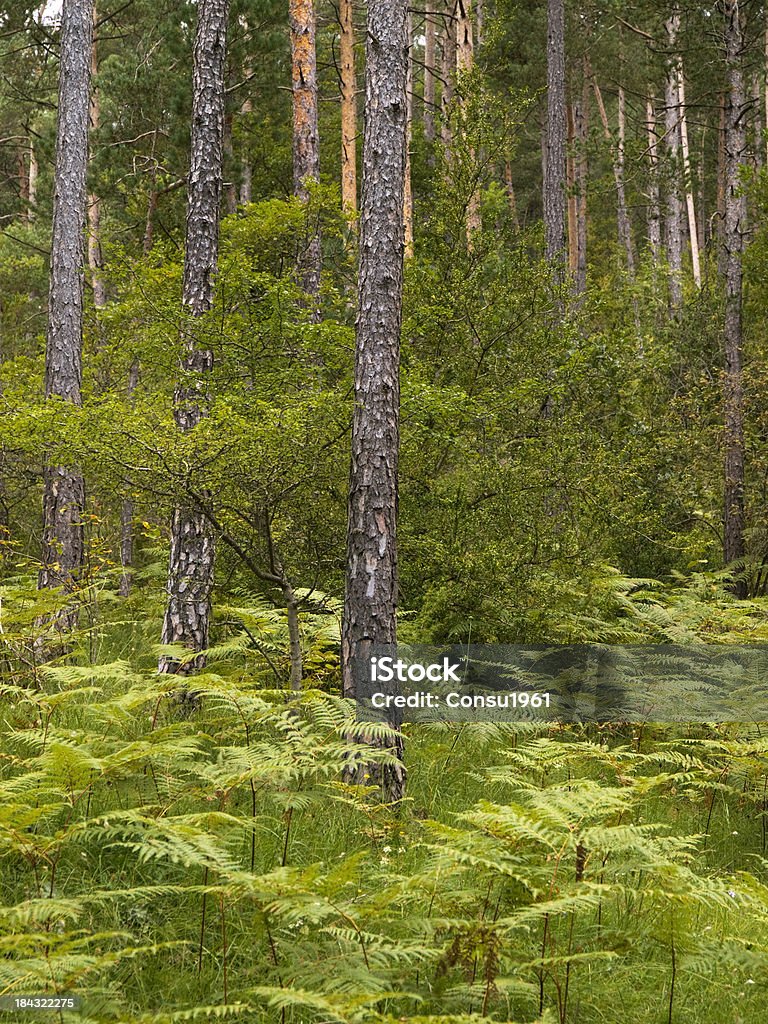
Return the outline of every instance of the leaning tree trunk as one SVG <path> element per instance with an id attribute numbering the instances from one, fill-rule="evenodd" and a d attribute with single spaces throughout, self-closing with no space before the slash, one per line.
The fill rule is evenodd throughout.
<path id="1" fill-rule="evenodd" d="M 740 187 L 739 170 L 746 157 L 745 100 L 741 58 L 743 43 L 738 0 L 725 0 L 725 49 L 728 79 L 725 125 L 725 194 L 724 257 L 725 295 L 724 343 L 725 351 L 724 412 L 725 481 L 724 494 L 724 561 L 730 564 L 743 558 L 745 552 L 743 383 L 742 378 L 742 263 L 743 241 L 746 224 L 746 199 Z M 746 595 L 745 583 L 740 579 L 734 586 L 735 592 L 742 597 Z"/>
<path id="2" fill-rule="evenodd" d="M 45 377 L 45 399 L 59 398 L 79 406 L 81 399 L 82 347 L 87 165 L 88 159 L 89 103 L 93 20 L 93 0 L 65 0 L 62 11 L 59 98 L 57 131 Z M 44 470 L 42 559 L 38 588 L 63 588 L 66 593 L 75 592 L 84 561 L 83 521 L 84 481 L 80 473 L 68 467 L 46 465 Z M 57 617 L 58 628 L 72 630 L 77 623 L 77 607 L 73 603 Z"/>
<path id="3" fill-rule="evenodd" d="M 340 0 L 339 13 L 341 26 L 340 39 L 341 111 L 342 149 L 341 188 L 342 203 L 344 208 L 354 214 L 357 210 L 357 141 L 355 43 L 353 9 L 353 0 Z"/>
<path id="4" fill-rule="evenodd" d="M 682 205 L 679 188 L 680 112 L 680 101 L 678 89 L 677 59 L 675 50 L 680 18 L 676 11 L 666 22 L 668 45 L 672 55 L 668 60 L 665 83 L 665 135 L 668 158 L 668 178 L 665 223 L 665 241 L 669 281 L 669 302 L 671 311 L 676 314 L 682 306 Z"/>
<path id="5" fill-rule="evenodd" d="M 309 184 L 320 180 L 319 146 L 316 32 L 314 0 L 289 0 L 292 62 L 293 128 L 293 176 L 294 194 L 306 203 L 310 195 Z M 308 223 L 305 248 L 300 260 L 299 270 L 302 287 L 316 305 L 320 291 L 321 263 L 321 245 L 319 233 L 315 226 Z"/>
<path id="6" fill-rule="evenodd" d="M 564 281 L 566 252 L 566 132 L 565 27 L 564 0 L 547 0 L 547 94 L 546 153 L 543 200 L 545 235 L 545 255 L 552 268 L 553 285 L 558 286 Z"/>
<path id="7" fill-rule="evenodd" d="M 214 293 L 214 281 L 218 260 L 219 212 L 222 189 L 222 164 L 224 121 L 226 36 L 229 0 L 200 0 L 193 63 L 193 93 L 191 147 L 182 302 L 193 317 L 200 317 L 212 308 Z M 162 633 L 163 644 L 181 644 L 197 654 L 181 663 L 176 658 L 163 656 L 159 671 L 184 675 L 200 670 L 206 662 L 202 653 L 208 645 L 211 593 L 214 576 L 214 536 L 202 510 L 183 503 L 175 509 L 172 520 L 167 604 Z M 185 332 L 181 379 L 175 393 L 174 417 L 179 430 L 186 433 L 194 429 L 205 416 L 203 381 L 213 368 L 213 354 L 208 348 L 200 347 L 192 332 Z"/>
<path id="8" fill-rule="evenodd" d="M 398 458 L 399 452 L 399 356 L 402 304 L 404 234 L 402 217 L 406 152 L 406 87 L 408 68 L 407 0 L 369 0 L 366 73 L 366 122 L 364 143 L 360 233 L 359 306 L 356 333 L 355 390 L 348 516 L 346 594 L 342 634 L 342 667 L 344 695 L 355 696 L 357 680 L 366 672 L 373 645 L 396 643 Z M 361 783 L 366 772 L 381 784 L 386 799 L 401 799 L 405 789 L 402 741 L 387 741 L 400 760 L 396 765 L 370 765 L 352 778 Z"/>

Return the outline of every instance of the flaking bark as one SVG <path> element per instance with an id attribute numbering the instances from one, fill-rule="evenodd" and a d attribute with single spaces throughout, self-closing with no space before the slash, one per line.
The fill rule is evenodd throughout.
<path id="1" fill-rule="evenodd" d="M 193 63 L 193 103 L 183 288 L 183 304 L 193 317 L 200 317 L 212 308 L 214 296 L 214 283 L 218 260 L 219 212 L 222 189 L 222 163 L 224 120 L 226 38 L 229 0 L 200 0 Z M 162 632 L 163 644 L 181 644 L 198 654 L 183 664 L 174 658 L 162 657 L 158 671 L 187 675 L 204 667 L 203 651 L 208 645 L 211 593 L 214 577 L 214 535 L 201 509 L 184 504 L 175 509 L 172 518 L 167 603 Z M 174 416 L 178 429 L 185 433 L 195 429 L 205 414 L 205 378 L 213 368 L 213 352 L 199 345 L 192 333 L 185 333 L 181 380 L 175 391 Z"/>
<path id="2" fill-rule="evenodd" d="M 352 0 L 340 0 L 339 9 L 340 27 L 341 118 L 342 140 L 342 150 L 341 187 L 343 207 L 353 213 L 357 212 L 357 141 L 355 43 Z"/>
<path id="3" fill-rule="evenodd" d="M 293 125 L 293 176 L 294 194 L 305 202 L 309 199 L 309 183 L 319 181 L 320 168 L 319 153 L 318 102 L 316 55 L 316 30 L 314 0 L 290 0 L 289 4 L 292 65 Z M 300 274 L 302 289 L 315 300 L 320 296 L 321 246 L 319 234 L 314 225 L 309 223 L 305 248 L 300 260 Z"/>
<path id="4" fill-rule="evenodd" d="M 360 230 L 359 304 L 356 332 L 355 391 L 348 515 L 346 593 L 342 638 L 342 666 L 344 695 L 354 697 L 356 681 L 366 669 L 373 644 L 391 644 L 396 641 L 398 460 L 399 448 L 399 355 L 402 306 L 404 235 L 402 218 L 406 153 L 406 89 L 409 47 L 406 0 L 369 0 L 366 75 L 366 112 Z M 406 773 L 401 765 L 366 769 L 371 778 L 380 782 L 386 796 L 393 801 L 403 797 Z M 399 758 L 403 755 L 400 741 L 393 747 Z M 362 769 L 353 781 L 364 781 Z"/>

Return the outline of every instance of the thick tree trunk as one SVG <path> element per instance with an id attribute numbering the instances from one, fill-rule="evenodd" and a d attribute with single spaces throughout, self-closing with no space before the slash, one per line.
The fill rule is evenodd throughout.
<path id="1" fill-rule="evenodd" d="M 669 280 L 669 304 L 674 315 L 682 307 L 682 206 L 679 187 L 680 116 L 678 87 L 677 60 L 675 50 L 680 18 L 675 12 L 666 23 L 668 47 L 672 56 L 668 59 L 665 84 L 665 135 L 668 158 L 668 186 L 665 216 L 665 242 Z"/>
<path id="2" fill-rule="evenodd" d="M 94 192 L 88 196 L 88 260 L 94 305 L 97 310 L 105 308 L 107 302 L 107 296 L 103 273 L 103 256 L 101 240 L 101 200 Z M 94 33 L 91 50 L 91 88 L 90 115 L 91 129 L 94 134 L 100 129 L 100 98 L 96 81 L 98 70 L 97 40 Z M 97 21 L 97 10 L 94 4 L 93 15 L 94 28 Z"/>
<path id="3" fill-rule="evenodd" d="M 738 0 L 724 0 L 725 48 L 728 79 L 728 92 L 725 123 L 725 209 L 724 242 L 725 300 L 724 340 L 725 354 L 724 413 L 725 484 L 724 491 L 724 561 L 730 564 L 743 558 L 745 552 L 743 383 L 742 378 L 742 264 L 743 242 L 746 225 L 746 200 L 740 189 L 739 170 L 746 158 L 745 103 L 743 76 L 741 65 L 743 42 Z M 747 591 L 742 580 L 733 587 L 739 596 L 745 596 Z"/>
<path id="4" fill-rule="evenodd" d="M 348 519 L 346 593 L 342 637 L 342 671 L 344 695 L 353 697 L 362 672 L 367 674 L 372 645 L 396 642 L 398 458 L 399 452 L 399 356 L 402 303 L 404 235 L 402 218 L 406 148 L 406 87 L 408 68 L 407 0 L 369 0 L 366 75 L 366 114 L 360 232 L 359 304 L 355 364 L 355 395 Z M 386 799 L 401 799 L 405 789 L 405 770 L 401 763 L 393 767 L 368 766 L 367 773 L 381 784 Z M 402 758 L 402 743 L 395 743 L 394 752 Z M 353 779 L 362 783 L 364 771 Z"/>
<path id="5" fill-rule="evenodd" d="M 86 182 L 88 158 L 89 103 L 93 17 L 93 0 L 65 0 L 62 11 L 60 69 L 47 337 L 45 380 L 45 399 L 58 398 L 80 405 L 81 395 L 83 306 L 86 205 Z M 39 588 L 60 587 L 70 594 L 76 590 L 84 559 L 83 524 L 84 480 L 78 471 L 59 466 L 44 467 L 42 563 L 38 582 Z M 77 625 L 77 609 L 73 603 L 58 617 L 58 627 L 69 631 Z"/>
<path id="6" fill-rule="evenodd" d="M 341 119 L 342 147 L 341 190 L 343 207 L 352 213 L 357 212 L 357 154 L 356 77 L 354 25 L 352 0 L 340 0 L 339 9 L 341 27 L 340 40 L 341 88 Z"/>
<path id="7" fill-rule="evenodd" d="M 293 127 L 293 178 L 294 194 L 305 202 L 309 199 L 309 183 L 320 181 L 316 39 L 316 28 L 314 0 L 289 0 L 292 63 Z M 319 233 L 314 225 L 308 224 L 306 244 L 300 262 L 300 276 L 303 289 L 315 302 L 319 298 L 321 270 L 321 245 Z"/>
<path id="8" fill-rule="evenodd" d="M 564 279 L 566 251 L 565 219 L 566 215 L 566 94 L 565 71 L 565 27 L 564 0 L 547 0 L 547 98 L 546 155 L 543 199 L 545 238 L 545 254 L 552 267 L 554 285 L 560 285 Z"/>
<path id="9" fill-rule="evenodd" d="M 656 129 L 656 119 L 654 98 L 652 94 L 646 99 L 646 127 L 647 131 L 649 164 L 648 175 L 648 205 L 647 209 L 648 239 L 652 259 L 654 266 L 658 265 L 662 256 L 659 169 L 658 140 Z"/>
<path id="10" fill-rule="evenodd" d="M 219 212 L 222 189 L 222 160 L 224 121 L 226 35 L 229 0 L 200 0 L 193 64 L 193 101 L 190 164 L 182 302 L 193 317 L 202 316 L 212 308 L 218 256 Z M 180 644 L 197 653 L 208 647 L 211 591 L 214 577 L 214 538 L 205 516 L 199 509 L 183 504 L 175 509 L 172 520 L 167 605 L 162 634 L 163 644 Z M 213 367 L 213 354 L 209 349 L 199 347 L 192 333 L 186 333 L 181 380 L 176 390 L 174 415 L 178 429 L 187 433 L 200 423 L 205 413 L 203 392 L 204 380 Z M 159 671 L 187 675 L 204 667 L 204 656 L 200 654 L 181 665 L 175 658 L 162 657 Z"/>

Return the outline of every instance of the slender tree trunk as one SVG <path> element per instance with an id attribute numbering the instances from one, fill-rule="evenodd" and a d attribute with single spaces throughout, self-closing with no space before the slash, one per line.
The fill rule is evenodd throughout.
<path id="1" fill-rule="evenodd" d="M 754 137 L 753 144 L 753 158 L 755 169 L 760 170 L 763 165 L 763 90 L 762 78 L 765 74 L 765 66 L 761 72 L 757 72 L 753 75 L 751 84 L 752 88 L 753 126 Z"/>
<path id="2" fill-rule="evenodd" d="M 665 86 L 665 132 L 669 176 L 665 220 L 665 241 L 669 279 L 669 298 L 671 311 L 676 314 L 682 306 L 682 204 L 680 198 L 679 183 L 680 116 L 679 105 L 677 63 L 675 51 L 680 19 L 676 11 L 666 22 L 668 47 L 672 56 L 668 59 Z"/>
<path id="3" fill-rule="evenodd" d="M 316 38 L 316 26 L 314 0 L 289 0 L 292 60 L 293 127 L 293 174 L 294 194 L 305 202 L 309 200 L 309 184 L 320 180 Z M 300 262 L 301 283 L 304 290 L 316 303 L 320 292 L 321 260 L 321 243 L 317 226 L 308 223 L 306 247 Z"/>
<path id="4" fill-rule="evenodd" d="M 656 267 L 660 262 L 662 253 L 661 232 L 661 224 L 658 140 L 656 129 L 656 119 L 654 98 L 652 92 L 646 99 L 646 127 L 647 131 L 649 164 L 648 173 L 648 206 L 647 210 L 648 224 L 648 239 L 653 263 Z"/>
<path id="5" fill-rule="evenodd" d="M 573 104 L 569 104 L 567 110 L 567 161 L 566 165 L 568 261 L 569 271 L 574 282 L 578 264 L 578 198 L 576 190 L 576 179 L 575 164 L 576 160 L 575 147 L 575 112 Z"/>
<path id="6" fill-rule="evenodd" d="M 412 164 L 411 155 L 413 112 L 413 89 L 414 85 L 412 53 L 413 43 L 412 16 L 409 11 L 407 26 L 409 45 L 408 70 L 406 88 L 406 160 L 404 184 L 404 207 L 403 211 L 404 227 L 404 249 L 406 258 L 411 258 L 414 254 L 414 216 L 412 182 Z"/>
<path id="7" fill-rule="evenodd" d="M 478 46 L 481 46 L 485 37 L 485 0 L 474 0 L 475 16 L 476 41 Z"/>
<path id="8" fill-rule="evenodd" d="M 354 697 L 357 680 L 367 677 L 372 646 L 396 643 L 398 458 L 399 452 L 399 356 L 402 304 L 404 233 L 402 217 L 406 150 L 406 88 L 408 68 L 407 0 L 369 0 L 366 73 L 366 114 L 360 232 L 359 304 L 355 364 L 355 390 L 348 520 L 346 594 L 342 634 L 342 672 L 344 695 Z M 391 746 L 401 762 L 394 766 L 370 766 L 353 777 L 361 783 L 366 772 L 381 784 L 386 799 L 401 800 L 405 790 L 405 770 L 402 764 L 402 741 Z"/>
<path id="9" fill-rule="evenodd" d="M 199 0 L 193 65 L 193 97 L 191 147 L 182 302 L 192 317 L 200 317 L 211 309 L 214 296 L 214 282 L 218 260 L 219 212 L 222 189 L 222 161 L 224 122 L 226 36 L 229 0 Z M 204 667 L 204 650 L 208 645 L 211 593 L 214 577 L 214 537 L 203 511 L 183 503 L 176 508 L 172 517 L 167 604 L 162 634 L 163 644 L 181 644 L 197 654 L 182 665 L 176 658 L 162 657 L 159 671 L 187 675 Z M 199 346 L 192 332 L 185 332 L 181 380 L 176 390 L 174 415 L 178 429 L 185 433 L 194 429 L 205 416 L 204 383 L 214 364 L 211 350 Z"/>
<path id="10" fill-rule="evenodd" d="M 245 145 L 241 154 L 240 171 L 239 201 L 241 205 L 246 205 L 252 202 L 252 167 L 247 145 Z M 253 104 L 251 98 L 248 94 L 241 105 L 241 114 L 247 126 L 250 121 L 250 116 L 253 112 Z M 252 73 L 252 68 L 245 68 L 245 77 L 249 78 Z"/>
<path id="11" fill-rule="evenodd" d="M 726 117 L 727 103 L 726 94 L 720 96 L 719 111 L 717 158 L 716 231 L 716 237 L 718 244 L 718 273 L 724 277 L 725 267 L 724 259 L 725 255 L 724 235 L 725 231 L 726 164 Z"/>
<path id="12" fill-rule="evenodd" d="M 457 43 L 456 24 L 452 15 L 451 5 L 448 3 L 448 10 L 443 19 L 444 24 L 441 36 L 441 139 L 444 151 L 446 162 L 450 161 L 452 138 L 450 115 L 454 94 Z M 447 0 L 443 0 L 444 8 Z"/>
<path id="13" fill-rule="evenodd" d="M 129 596 L 132 584 L 133 576 L 134 548 L 134 507 L 132 498 L 128 496 L 123 499 L 121 510 L 120 548 L 121 574 L 118 591 L 121 597 Z M 138 360 L 134 359 L 129 370 L 128 385 L 128 398 L 132 400 L 139 378 L 139 365 Z"/>
<path id="14" fill-rule="evenodd" d="M 728 77 L 725 134 L 726 163 L 725 182 L 725 226 L 724 230 L 725 298 L 724 342 L 725 350 L 724 411 L 725 484 L 724 491 L 724 560 L 728 565 L 743 558 L 745 552 L 743 383 L 742 378 L 742 264 L 743 242 L 746 225 L 746 198 L 740 193 L 739 170 L 746 157 L 744 77 L 741 66 L 743 41 L 739 0 L 724 0 L 726 61 Z M 739 597 L 747 596 L 744 581 L 738 581 L 734 588 Z"/>
<path id="15" fill-rule="evenodd" d="M 39 170 L 34 138 L 30 137 L 29 169 L 28 200 L 29 209 L 28 222 L 31 223 L 36 220 L 37 212 L 37 186 Z"/>
<path id="16" fill-rule="evenodd" d="M 17 174 L 19 194 L 21 209 L 21 215 L 23 223 L 29 223 L 29 177 L 27 169 L 27 160 L 25 148 L 20 146 L 17 151 Z"/>
<path id="17" fill-rule="evenodd" d="M 430 148 L 429 159 L 434 163 L 434 159 L 431 148 L 435 140 L 436 56 L 437 26 L 436 16 L 434 10 L 428 9 L 425 16 L 424 87 L 423 91 L 424 103 L 424 134 L 426 142 Z M 428 0 L 430 8 L 434 6 L 436 0 Z"/>
<path id="18" fill-rule="evenodd" d="M 79 406 L 81 399 L 84 264 L 91 52 L 93 24 L 93 0 L 66 0 L 62 8 L 61 46 L 49 296 L 45 378 L 45 399 L 59 398 Z M 42 559 L 38 583 L 39 588 L 63 588 L 66 593 L 75 592 L 84 562 L 83 513 L 85 494 L 82 474 L 68 467 L 46 465 L 44 470 Z M 77 608 L 73 602 L 57 619 L 58 628 L 68 631 L 77 625 Z"/>
<path id="19" fill-rule="evenodd" d="M 583 78 L 581 99 L 576 102 L 574 109 L 574 127 L 576 144 L 575 167 L 575 178 L 577 194 L 577 256 L 575 280 L 576 293 L 582 293 L 586 290 L 587 278 L 587 250 L 588 202 L 587 198 L 588 184 L 588 156 L 589 82 L 585 66 L 585 73 Z"/>
<path id="20" fill-rule="evenodd" d="M 543 197 L 545 236 L 545 254 L 552 267 L 554 285 L 558 286 L 564 279 L 566 250 L 565 223 L 566 213 L 566 106 L 565 83 L 565 25 L 564 0 L 547 0 L 547 113 L 546 136 L 546 164 Z"/>
<path id="21" fill-rule="evenodd" d="M 461 76 L 472 69 L 474 62 L 474 46 L 471 5 L 469 0 L 457 0 L 455 7 L 457 44 L 456 48 L 457 70 L 457 80 L 461 81 Z M 480 207 L 480 197 L 476 187 L 467 200 L 466 224 L 468 243 L 472 245 L 472 234 L 481 229 L 482 225 Z M 460 98 L 463 110 L 463 120 L 466 120 L 466 108 L 464 96 L 462 91 Z M 474 165 L 476 154 L 470 146 L 469 153 L 469 159 Z"/>
<path id="22" fill-rule="evenodd" d="M 101 240 L 101 200 L 94 192 L 88 196 L 88 261 L 91 278 L 94 305 L 97 310 L 105 308 L 107 302 L 106 287 L 103 274 L 103 256 Z M 94 134 L 98 132 L 100 125 L 100 97 L 96 80 L 98 69 L 97 41 L 94 33 L 91 50 L 91 88 L 90 115 L 91 129 Z M 97 20 L 97 9 L 94 4 L 93 15 L 94 30 Z"/>
<path id="23" fill-rule="evenodd" d="M 224 126 L 223 149 L 223 159 L 224 165 L 227 169 L 227 176 L 229 177 L 234 167 L 234 145 L 233 141 L 234 115 L 231 110 L 225 113 Z M 233 177 L 232 180 L 228 180 L 224 188 L 224 206 L 226 214 L 230 216 L 236 214 L 238 198 L 237 187 Z"/>
<path id="24" fill-rule="evenodd" d="M 511 160 L 507 158 L 504 165 L 504 182 L 508 200 L 510 213 L 514 227 L 518 230 L 520 226 L 518 215 Z"/>
<path id="25" fill-rule="evenodd" d="M 619 130 L 617 144 L 614 146 L 606 109 L 598 83 L 593 75 L 592 80 L 594 93 L 605 137 L 611 149 L 613 169 L 617 200 L 617 222 L 619 243 L 624 252 L 625 263 L 628 275 L 631 280 L 634 276 L 635 265 L 630 223 L 626 200 L 625 177 L 625 160 L 624 156 L 625 144 L 625 125 L 624 90 L 619 88 L 618 117 Z"/>
<path id="26" fill-rule="evenodd" d="M 680 114 L 680 132 L 686 207 L 688 222 L 693 278 L 697 288 L 701 289 L 701 275 L 698 236 L 694 199 L 687 122 L 684 78 L 682 60 L 678 60 L 677 68 L 678 90 L 678 98 Z"/>
<path id="27" fill-rule="evenodd" d="M 342 206 L 352 213 L 357 213 L 357 134 L 356 97 L 357 89 L 356 80 L 354 24 L 352 0 L 340 0 L 339 8 L 341 27 L 340 39 L 342 162 L 341 181 Z"/>

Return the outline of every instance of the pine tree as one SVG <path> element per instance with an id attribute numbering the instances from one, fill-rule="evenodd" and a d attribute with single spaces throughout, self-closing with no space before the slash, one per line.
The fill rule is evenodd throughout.
<path id="1" fill-rule="evenodd" d="M 553 269 L 553 281 L 557 286 L 564 278 L 566 251 L 566 142 L 567 136 L 565 66 L 565 23 L 564 0 L 547 0 L 547 113 L 545 143 L 545 167 L 543 199 L 545 238 L 545 254 Z"/>
<path id="2" fill-rule="evenodd" d="M 193 318 L 202 316 L 212 308 L 218 258 L 219 212 L 222 189 L 226 38 L 229 0 L 200 0 L 194 54 L 191 147 L 182 302 Z M 183 663 L 172 657 L 162 657 L 159 668 L 163 673 L 190 674 L 205 665 L 202 653 L 208 645 L 211 593 L 214 576 L 214 536 L 202 510 L 183 502 L 172 513 L 167 603 L 162 632 L 163 644 L 182 644 L 198 654 Z M 205 378 L 212 369 L 213 355 L 209 348 L 201 346 L 192 332 L 185 332 L 182 377 L 175 393 L 174 417 L 179 430 L 187 434 L 199 424 L 205 413 L 203 390 Z"/>
<path id="3" fill-rule="evenodd" d="M 399 361 L 402 302 L 404 238 L 403 213 L 407 123 L 408 15 L 406 0 L 368 0 L 365 124 L 361 205 L 358 310 L 355 367 L 355 397 L 348 513 L 346 596 L 342 634 L 342 667 L 344 696 L 354 696 L 358 679 L 367 671 L 372 645 L 396 643 L 398 462 L 399 450 Z M 402 765 L 368 769 L 380 782 L 387 799 L 401 799 L 405 788 L 405 772 Z M 401 741 L 394 748 L 402 756 Z"/>
<path id="4" fill-rule="evenodd" d="M 320 172 L 319 143 L 315 0 L 290 0 L 290 23 L 292 62 L 293 124 L 293 180 L 294 194 L 306 202 L 309 198 L 309 183 L 318 181 Z M 305 250 L 300 261 L 302 288 L 316 302 L 320 292 L 321 246 L 319 232 L 309 223 Z"/>
<path id="5" fill-rule="evenodd" d="M 89 104 L 93 18 L 93 0 L 65 0 L 62 10 L 60 70 L 49 294 L 45 387 L 46 399 L 58 398 L 80 406 L 81 399 L 83 307 L 86 205 L 86 182 L 88 159 Z M 85 491 L 83 476 L 73 468 L 49 465 L 44 468 L 42 565 L 39 576 L 39 588 L 61 587 L 68 592 L 75 591 L 84 561 L 83 514 Z M 63 629 L 73 629 L 77 621 L 77 607 L 72 603 L 57 621 Z"/>

